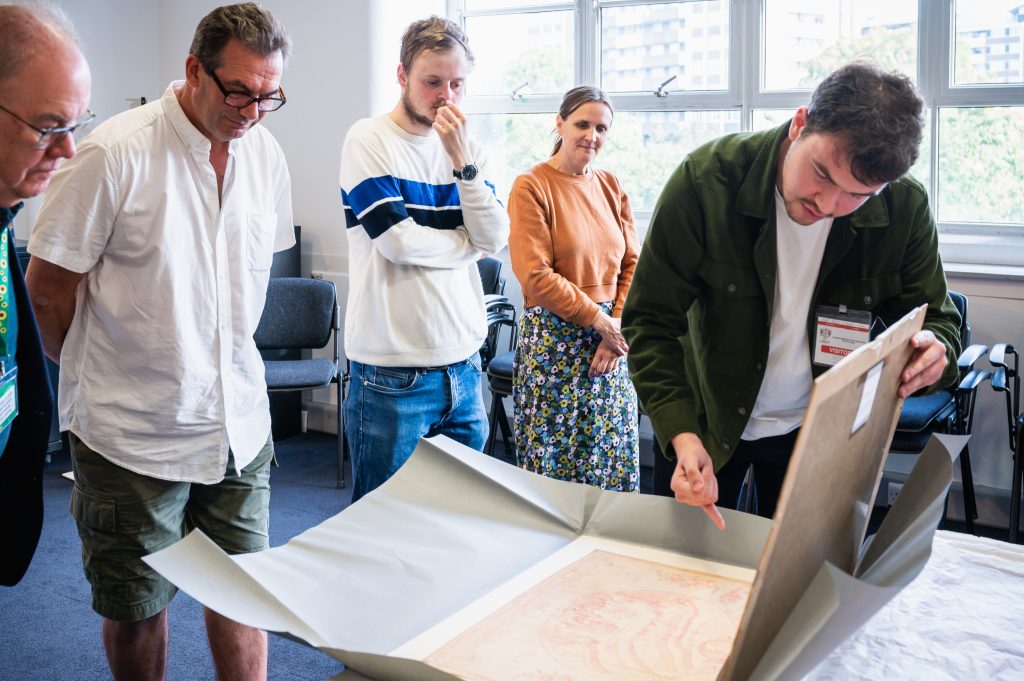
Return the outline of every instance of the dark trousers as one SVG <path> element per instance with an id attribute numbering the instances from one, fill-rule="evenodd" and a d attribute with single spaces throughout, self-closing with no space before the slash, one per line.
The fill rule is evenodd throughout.
<path id="1" fill-rule="evenodd" d="M 753 467 L 753 480 L 756 497 L 755 512 L 762 517 L 771 518 L 774 514 L 781 488 L 799 429 L 783 435 L 750 441 L 741 440 L 729 461 L 715 473 L 719 488 L 719 507 L 737 509 L 740 499 L 740 493 L 748 468 Z M 653 487 L 654 493 L 666 496 L 674 496 L 670 488 L 671 478 L 675 468 L 675 457 L 665 457 L 656 440 L 654 446 L 655 460 L 654 464 Z"/>

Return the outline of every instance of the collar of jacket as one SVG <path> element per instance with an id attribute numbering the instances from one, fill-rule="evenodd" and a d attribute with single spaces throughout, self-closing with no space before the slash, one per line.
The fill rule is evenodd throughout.
<path id="1" fill-rule="evenodd" d="M 775 207 L 774 189 L 776 181 L 780 146 L 788 134 L 790 120 L 776 129 L 763 133 L 763 139 L 738 191 L 736 202 L 736 210 L 743 214 L 763 220 L 767 220 L 774 215 Z M 886 227 L 891 223 L 885 195 L 888 190 L 888 185 L 879 194 L 868 199 L 864 204 L 851 214 L 834 220 L 834 225 L 849 225 L 855 228 Z"/>
<path id="2" fill-rule="evenodd" d="M 4 207 L 0 206 L 0 230 L 13 222 L 14 218 L 25 203 L 20 202 L 10 207 Z"/>

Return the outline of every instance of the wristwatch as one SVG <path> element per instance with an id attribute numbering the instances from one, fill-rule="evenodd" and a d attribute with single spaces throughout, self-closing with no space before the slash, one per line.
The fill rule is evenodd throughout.
<path id="1" fill-rule="evenodd" d="M 479 171 L 477 166 L 471 163 L 464 165 L 461 170 L 453 170 L 453 176 L 458 179 L 465 181 L 471 181 L 476 177 Z"/>

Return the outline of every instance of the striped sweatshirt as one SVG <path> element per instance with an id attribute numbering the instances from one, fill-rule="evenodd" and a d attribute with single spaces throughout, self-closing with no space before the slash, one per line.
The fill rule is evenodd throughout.
<path id="1" fill-rule="evenodd" d="M 387 114 L 358 121 L 347 133 L 341 156 L 340 184 L 349 248 L 349 280 L 344 337 L 346 356 L 358 362 L 382 366 L 422 367 L 443 365 L 464 360 L 481 348 L 486 332 L 486 320 L 476 260 L 505 247 L 510 223 L 491 183 L 486 181 L 487 168 L 480 145 L 470 141 L 471 158 L 481 170 L 477 178 L 469 182 L 454 179 L 451 161 L 434 132 L 424 137 L 404 131 Z"/>

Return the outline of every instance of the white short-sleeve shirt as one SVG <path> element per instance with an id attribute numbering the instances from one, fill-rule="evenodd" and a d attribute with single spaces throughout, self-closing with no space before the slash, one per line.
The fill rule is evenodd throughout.
<path id="1" fill-rule="evenodd" d="M 113 117 L 97 128 L 54 176 L 28 243 L 30 254 L 86 276 L 77 290 L 75 315 L 62 348 L 59 393 L 60 424 L 104 457 L 130 470 L 161 479 L 213 483 L 222 479 L 230 448 L 238 470 L 251 462 L 271 433 L 263 363 L 252 339 L 263 309 L 273 254 L 294 244 L 289 174 L 281 148 L 264 126 L 256 126 L 231 143 L 220 202 L 215 172 L 209 160 L 211 144 L 188 120 L 176 97 L 181 82 L 171 84 L 160 100 Z"/>

